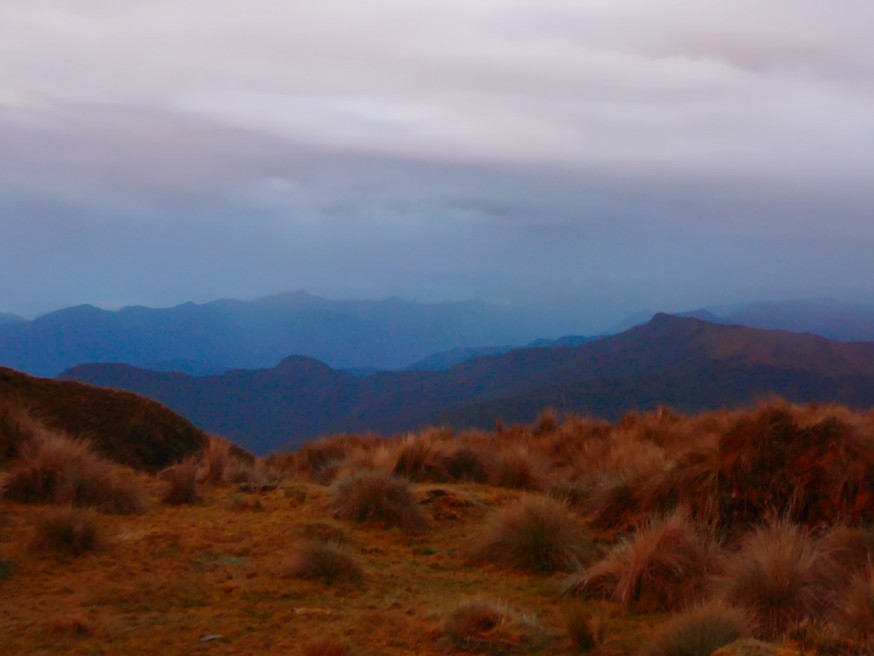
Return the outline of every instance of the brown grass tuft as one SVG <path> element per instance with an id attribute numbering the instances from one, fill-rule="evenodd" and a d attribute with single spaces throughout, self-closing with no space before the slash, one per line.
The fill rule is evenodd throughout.
<path id="1" fill-rule="evenodd" d="M 545 485 L 545 476 L 543 464 L 540 456 L 522 445 L 506 450 L 497 457 L 491 473 L 490 482 L 494 485 L 500 487 L 537 491 L 544 489 Z"/>
<path id="2" fill-rule="evenodd" d="M 343 644 L 331 638 L 324 637 L 305 643 L 301 648 L 301 652 L 302 656 L 347 656 L 349 652 L 348 648 Z"/>
<path id="3" fill-rule="evenodd" d="M 383 472 L 370 471 L 357 474 L 339 481 L 333 485 L 333 506 L 339 518 L 359 522 L 379 522 L 388 525 L 406 528 L 418 528 L 425 524 L 425 520 L 418 503 L 408 482 Z"/>
<path id="4" fill-rule="evenodd" d="M 524 498 L 498 511 L 483 529 L 471 548 L 470 556 L 473 561 L 493 563 L 500 566 L 539 571 L 571 570 L 594 554 L 594 545 L 579 526 L 579 520 L 563 503 L 545 496 L 533 496 Z"/>
<path id="5" fill-rule="evenodd" d="M 291 577 L 313 580 L 319 580 L 329 585 L 337 581 L 355 583 L 361 583 L 363 576 L 362 569 L 355 559 L 338 544 L 334 543 L 327 543 L 320 540 L 306 540 L 296 544 L 283 568 L 285 573 Z"/>
<path id="6" fill-rule="evenodd" d="M 70 507 L 58 507 L 48 509 L 37 515 L 34 521 L 35 535 L 33 545 L 38 548 L 58 551 L 77 556 L 100 549 L 105 543 L 102 533 L 93 510 Z"/>
<path id="7" fill-rule="evenodd" d="M 210 436 L 202 455 L 202 463 L 199 477 L 201 481 L 216 485 L 228 482 L 227 477 L 235 460 L 232 456 L 231 450 L 232 446 L 229 441 L 215 436 Z"/>
<path id="8" fill-rule="evenodd" d="M 448 474 L 443 465 L 443 459 L 436 437 L 430 433 L 408 436 L 399 444 L 392 473 L 397 476 L 416 481 L 445 482 L 448 478 Z"/>
<path id="9" fill-rule="evenodd" d="M 457 446 L 444 455 L 442 465 L 447 474 L 448 478 L 454 481 L 482 483 L 486 482 L 489 478 L 492 467 L 492 460 L 482 449 L 471 445 Z"/>
<path id="10" fill-rule="evenodd" d="M 571 581 L 567 588 L 568 593 L 591 597 L 610 599 L 645 610 L 670 609 L 681 607 L 691 601 L 701 592 L 712 561 L 712 546 L 699 533 L 692 521 L 680 511 L 665 518 L 653 520 L 639 529 L 629 538 L 619 543 L 608 555 Z"/>
<path id="11" fill-rule="evenodd" d="M 8 498 L 25 503 L 46 502 L 57 504 L 69 504 L 79 507 L 93 507 L 104 512 L 119 514 L 143 513 L 147 506 L 145 489 L 139 477 L 129 470 L 109 462 L 94 454 L 88 442 L 73 439 L 60 433 L 45 432 L 35 437 L 21 447 L 22 463 L 8 474 L 3 485 L 3 494 Z"/>
<path id="12" fill-rule="evenodd" d="M 709 656 L 718 649 L 748 635 L 750 631 L 750 619 L 743 611 L 716 603 L 711 603 L 706 605 L 694 607 L 674 616 L 658 628 L 655 634 L 643 652 L 644 656 Z"/>
<path id="13" fill-rule="evenodd" d="M 194 458 L 189 458 L 179 463 L 166 469 L 160 474 L 165 483 L 165 490 L 162 497 L 163 502 L 170 505 L 194 504 L 199 498 L 197 491 L 198 463 Z"/>
<path id="14" fill-rule="evenodd" d="M 831 597 L 834 579 L 834 568 L 818 544 L 806 529 L 785 521 L 781 521 L 758 529 L 743 538 L 739 551 L 729 558 L 717 583 L 717 590 L 727 602 L 747 610 L 755 621 L 758 633 L 767 638 L 773 638 L 781 634 L 793 622 L 822 617 Z"/>
<path id="15" fill-rule="evenodd" d="M 834 614 L 835 623 L 842 633 L 858 639 L 868 639 L 874 636 L 874 579 L 871 568 L 864 572 L 857 573 L 851 579 L 845 591 L 841 594 L 840 599 Z"/>
<path id="16" fill-rule="evenodd" d="M 476 652 L 505 652 L 524 645 L 535 637 L 539 630 L 538 624 L 534 618 L 520 614 L 503 604 L 480 600 L 471 600 L 459 603 L 446 617 L 444 623 L 444 633 L 456 648 Z"/>

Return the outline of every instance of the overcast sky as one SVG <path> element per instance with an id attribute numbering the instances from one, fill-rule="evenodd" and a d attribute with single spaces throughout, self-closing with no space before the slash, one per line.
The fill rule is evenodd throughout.
<path id="1" fill-rule="evenodd" d="M 407 298 L 575 299 L 598 323 L 643 306 L 667 310 L 764 298 L 824 296 L 874 301 L 874 3 L 869 0 L 440 0 L 148 0 L 3 0 L 0 4 L 0 310 L 30 315 L 77 303 L 163 305 L 302 289 L 338 298 L 401 296 Z"/>

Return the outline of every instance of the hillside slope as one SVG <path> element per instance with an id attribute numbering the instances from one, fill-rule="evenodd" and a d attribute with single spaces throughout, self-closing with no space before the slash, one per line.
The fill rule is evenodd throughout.
<path id="1" fill-rule="evenodd" d="M 228 372 L 222 375 L 193 378 L 185 375 L 148 372 L 121 365 L 86 365 L 73 368 L 63 376 L 95 384 L 132 390 L 162 401 L 207 430 L 223 434 L 251 450 L 262 453 L 287 444 L 298 445 L 314 437 L 330 433 L 374 430 L 390 432 L 407 430 L 440 420 L 457 425 L 491 425 L 497 417 L 526 421 L 545 405 L 609 418 L 641 404 L 647 407 L 668 403 L 695 410 L 745 403 L 776 392 L 795 400 L 841 401 L 867 406 L 874 372 L 874 343 L 837 343 L 816 336 L 706 323 L 702 320 L 661 315 L 624 333 L 575 347 L 520 349 L 496 356 L 475 358 L 446 371 L 382 372 L 362 379 L 307 358 L 289 358 L 273 369 Z"/>
<path id="2" fill-rule="evenodd" d="M 0 367 L 0 402 L 29 409 L 49 427 L 64 431 L 76 437 L 88 437 L 98 451 L 111 460 L 139 469 L 152 471 L 160 469 L 201 450 L 206 442 L 206 435 L 190 422 L 157 402 L 126 391 L 99 388 L 74 381 L 60 381 L 32 377 L 10 369 Z"/>

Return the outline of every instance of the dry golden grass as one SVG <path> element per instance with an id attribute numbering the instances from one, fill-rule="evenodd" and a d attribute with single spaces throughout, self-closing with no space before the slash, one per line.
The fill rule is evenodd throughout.
<path id="1" fill-rule="evenodd" d="M 504 604 L 485 600 L 468 600 L 460 603 L 445 616 L 444 633 L 456 649 L 467 651 L 492 653 L 497 652 L 504 653 L 516 650 L 525 653 L 526 646 L 536 639 L 540 630 L 537 620 L 531 616 L 522 614 Z"/>
<path id="2" fill-rule="evenodd" d="M 173 505 L 192 504 L 199 500 L 197 485 L 199 466 L 197 460 L 193 458 L 189 458 L 164 470 L 160 475 L 164 483 L 164 491 L 161 500 L 166 504 Z"/>
<path id="3" fill-rule="evenodd" d="M 866 571 L 857 573 L 853 576 L 845 589 L 840 595 L 834 615 L 835 623 L 843 633 L 855 638 L 868 639 L 874 637 L 874 581 L 870 567 Z"/>
<path id="4" fill-rule="evenodd" d="M 52 550 L 76 556 L 99 549 L 105 545 L 105 539 L 96 515 L 93 510 L 61 506 L 41 511 L 34 519 L 34 531 L 33 546 L 38 549 Z"/>
<path id="5" fill-rule="evenodd" d="M 20 463 L 9 472 L 2 484 L 3 496 L 22 502 L 37 503 L 70 504 L 80 507 L 93 507 L 104 512 L 121 514 L 142 513 L 146 507 L 146 494 L 141 480 L 134 472 L 105 460 L 94 453 L 87 442 L 71 438 L 61 433 L 46 431 L 33 436 L 19 447 Z"/>
<path id="6" fill-rule="evenodd" d="M 0 563 L 12 564 L 0 576 L 0 608 L 4 653 L 81 654 L 295 653 L 332 654 L 445 656 L 446 651 L 545 655 L 586 651 L 603 655 L 635 654 L 661 639 L 673 621 L 663 611 L 683 607 L 703 595 L 715 549 L 709 536 L 716 533 L 728 547 L 713 593 L 741 607 L 759 623 L 756 635 L 778 643 L 781 656 L 795 655 L 803 644 L 821 654 L 866 653 L 866 588 L 861 582 L 871 550 L 865 496 L 874 431 L 874 414 L 862 416 L 834 408 L 803 408 L 774 404 L 773 413 L 730 411 L 687 417 L 666 411 L 634 415 L 615 425 L 574 417 L 547 417 L 532 426 L 503 427 L 498 433 L 429 431 L 380 441 L 372 436 L 342 436 L 323 440 L 295 454 L 279 454 L 250 466 L 242 486 L 220 453 L 207 468 L 203 458 L 189 461 L 184 488 L 200 495 L 198 504 L 150 504 L 142 515 L 97 515 L 112 547 L 72 559 L 61 549 L 34 549 L 33 506 L 0 497 Z M 750 489 L 751 503 L 736 497 L 732 479 L 747 456 L 757 468 L 766 462 L 750 455 L 757 429 L 780 454 L 780 425 L 795 445 L 782 451 L 814 488 L 803 498 L 778 492 L 772 504 Z M 572 600 L 561 594 L 566 563 L 589 556 L 563 551 L 575 530 L 591 537 L 606 562 L 603 591 Z M 709 649 L 723 624 L 687 619 L 702 610 L 693 605 L 674 639 L 680 654 Z M 510 453 L 523 470 L 526 456 L 537 488 L 549 487 L 553 500 L 513 486 L 494 486 L 496 461 Z M 774 512 L 803 521 L 795 540 L 764 539 L 758 525 Z M 472 537 L 510 526 L 476 565 L 468 559 Z M 822 505 L 811 501 L 816 490 L 837 501 L 836 519 L 809 525 L 804 517 L 817 517 Z M 144 480 L 147 497 L 159 501 L 169 484 L 155 475 Z M 348 562 L 334 556 L 347 554 L 366 576 L 366 586 L 344 576 Z M 58 618 L 83 618 L 88 631 L 54 629 Z M 523 511 L 533 500 L 551 507 L 532 523 Z M 768 460 L 772 475 L 792 481 L 793 468 Z M 806 503 L 804 513 L 785 513 L 781 503 Z M 197 472 L 206 468 L 213 483 L 196 485 Z M 826 619 L 837 621 L 843 635 L 831 634 Z M 671 507 L 689 508 L 689 516 L 673 515 Z M 5 465 L 11 473 L 24 462 L 15 459 Z M 846 477 L 837 479 L 838 466 L 847 466 Z M 500 599 L 500 604 L 459 599 Z M 516 561 L 513 552 L 536 555 Z M 301 575 L 290 574 L 295 557 Z M 502 480 L 531 478 L 523 472 Z"/>
<path id="7" fill-rule="evenodd" d="M 302 646 L 301 651 L 302 656 L 347 656 L 349 651 L 346 645 L 331 638 L 324 637 L 306 643 Z"/>
<path id="8" fill-rule="evenodd" d="M 566 589 L 568 593 L 587 597 L 613 599 L 622 604 L 648 610 L 679 608 L 693 600 L 700 594 L 713 562 L 713 545 L 684 513 L 677 512 L 668 517 L 654 519 L 618 544 L 602 559 L 571 580 Z"/>
<path id="9" fill-rule="evenodd" d="M 363 570 L 354 557 L 341 545 L 316 539 L 310 539 L 299 542 L 293 546 L 289 557 L 283 566 L 283 573 L 291 577 L 314 580 L 319 580 L 329 585 L 336 582 L 361 583 L 363 576 Z"/>
<path id="10" fill-rule="evenodd" d="M 529 496 L 501 509 L 489 520 L 473 543 L 470 553 L 474 562 L 495 564 L 499 566 L 546 572 L 572 570 L 593 556 L 595 549 L 593 542 L 581 529 L 580 520 L 561 502 L 545 496 Z"/>
<path id="11" fill-rule="evenodd" d="M 793 622 L 809 619 L 821 619 L 833 598 L 835 584 L 839 579 L 834 567 L 815 538 L 806 529 L 783 520 L 758 529 L 744 536 L 738 551 L 730 556 L 718 581 L 717 590 L 724 600 L 749 612 L 755 622 L 757 634 L 769 638 L 777 637 Z"/>
<path id="12" fill-rule="evenodd" d="M 338 481 L 333 487 L 333 505 L 338 517 L 355 522 L 377 522 L 387 525 L 413 529 L 421 527 L 425 522 L 418 502 L 409 484 L 404 480 L 385 473 L 372 471 L 358 474 Z"/>
<path id="13" fill-rule="evenodd" d="M 658 628 L 652 639 L 642 651 L 645 656 L 709 656 L 718 649 L 734 642 L 750 633 L 751 620 L 743 611 L 716 603 L 690 608 L 672 617 Z"/>

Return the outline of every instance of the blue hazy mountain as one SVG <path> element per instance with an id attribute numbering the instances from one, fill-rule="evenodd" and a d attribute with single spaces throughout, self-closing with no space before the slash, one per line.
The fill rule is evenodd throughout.
<path id="1" fill-rule="evenodd" d="M 207 430 L 227 436 L 248 449 L 261 453 L 287 445 L 299 445 L 317 436 L 341 432 L 404 431 L 436 423 L 455 427 L 492 426 L 497 419 L 531 422 L 544 407 L 614 419 L 628 411 L 668 404 L 689 412 L 748 403 L 775 393 L 796 401 L 837 402 L 865 407 L 874 403 L 874 343 L 843 343 L 812 335 L 713 323 L 661 314 L 623 333 L 575 346 L 515 349 L 502 354 L 476 357 L 444 371 L 382 371 L 364 377 L 337 370 L 317 360 L 298 356 L 285 359 L 276 367 L 260 370 L 233 370 L 217 376 L 192 377 L 184 374 L 151 372 L 124 365 L 96 364 L 74 367 L 63 376 L 87 383 L 130 390 L 159 400 Z"/>
<path id="2" fill-rule="evenodd" d="M 395 299 L 379 301 L 334 301 L 299 292 L 267 297 L 253 301 L 220 300 L 200 305 L 192 303 L 159 309 L 138 306 L 109 311 L 88 305 L 67 308 L 35 319 L 0 325 L 0 364 L 33 374 L 51 377 L 77 364 L 91 362 L 118 362 L 145 368 L 171 369 L 199 375 L 232 369 L 268 367 L 293 354 L 314 358 L 340 369 L 399 369 L 440 351 L 491 344 L 522 344 L 542 336 L 548 323 L 520 309 L 477 301 L 434 303 L 409 302 Z"/>

